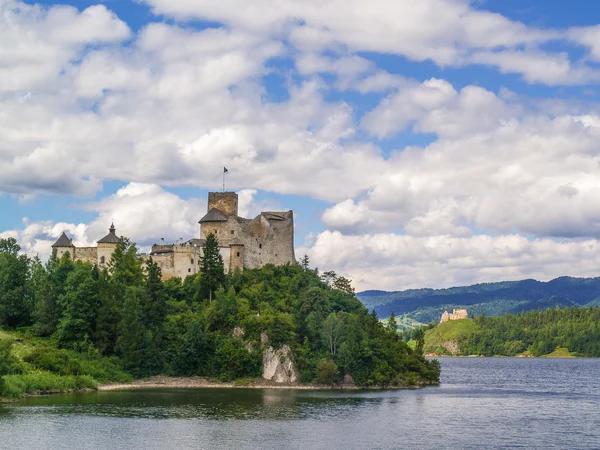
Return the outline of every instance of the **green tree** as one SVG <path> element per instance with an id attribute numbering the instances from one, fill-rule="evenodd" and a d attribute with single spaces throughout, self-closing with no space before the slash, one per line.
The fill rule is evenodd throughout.
<path id="1" fill-rule="evenodd" d="M 424 352 L 425 338 L 425 332 L 422 326 L 416 330 L 414 335 L 414 339 L 416 343 L 415 349 L 415 353 L 420 356 L 422 356 Z"/>
<path id="2" fill-rule="evenodd" d="M 338 348 L 341 342 L 343 334 L 343 322 L 339 315 L 333 312 L 332 312 L 323 323 L 321 335 L 323 340 L 327 346 L 332 355 L 335 356 Z"/>
<path id="3" fill-rule="evenodd" d="M 122 316 L 117 329 L 116 353 L 120 356 L 126 368 L 135 373 L 139 374 L 145 352 L 145 343 L 146 331 L 143 326 L 141 318 L 142 310 L 139 298 L 143 295 L 140 288 L 133 287 L 128 287 L 126 291 L 126 298 L 124 302 Z"/>
<path id="4" fill-rule="evenodd" d="M 203 255 L 201 259 L 201 276 L 199 280 L 200 297 L 204 299 L 207 298 L 212 302 L 214 292 L 225 283 L 225 278 L 223 258 L 220 253 L 218 240 L 214 234 L 209 233 L 206 238 L 203 248 Z"/>
<path id="5" fill-rule="evenodd" d="M 338 276 L 334 281 L 333 284 L 333 288 L 341 291 L 349 295 L 353 296 L 355 295 L 355 291 L 353 287 L 352 288 L 351 280 L 346 278 L 342 276 Z"/>
<path id="6" fill-rule="evenodd" d="M 193 375 L 210 376 L 214 375 L 214 365 L 215 343 L 211 334 L 206 331 L 204 323 L 197 316 L 190 324 L 184 336 L 180 351 L 179 357 L 175 363 L 175 370 L 176 374 L 189 376 Z"/>
<path id="7" fill-rule="evenodd" d="M 387 322 L 387 329 L 394 334 L 397 334 L 397 324 L 396 317 L 394 312 L 392 312 Z"/>
<path id="8" fill-rule="evenodd" d="M 150 258 L 147 264 L 146 271 L 147 275 L 144 285 L 144 294 L 142 304 L 142 314 L 144 326 L 155 334 L 159 333 L 161 326 L 165 319 L 167 312 L 167 296 L 165 288 L 162 281 L 162 275 L 160 267 Z"/>
<path id="9" fill-rule="evenodd" d="M 63 307 L 63 315 L 59 323 L 57 330 L 58 341 L 61 346 L 79 349 L 85 342 L 94 338 L 94 334 L 96 322 L 96 316 L 98 309 L 98 291 L 97 274 L 94 278 L 92 267 L 89 263 L 76 262 L 74 270 L 68 276 L 65 287 L 65 292 L 59 300 Z"/>
<path id="10" fill-rule="evenodd" d="M 111 282 L 110 277 L 106 269 L 99 274 L 98 283 L 98 309 L 96 321 L 96 327 L 94 335 L 95 344 L 100 353 L 104 355 L 110 355 L 114 354 L 117 336 L 118 325 L 120 321 L 121 313 L 115 294 L 116 288 Z"/>
<path id="11" fill-rule="evenodd" d="M 20 252 L 21 248 L 17 243 L 16 239 L 11 237 L 4 239 L 0 239 L 0 253 L 5 253 L 11 255 L 16 255 Z"/>
<path id="12" fill-rule="evenodd" d="M 31 324 L 31 319 L 34 301 L 27 291 L 27 285 L 29 274 L 29 258 L 25 255 L 19 253 L 20 248 L 13 238 L 0 239 L 0 324 L 11 327 L 27 325 Z"/>
<path id="13" fill-rule="evenodd" d="M 129 287 L 141 287 L 144 281 L 144 276 L 141 259 L 138 257 L 136 245 L 127 238 L 121 238 L 119 243 L 114 250 L 108 265 L 112 283 L 116 289 L 115 293 L 117 300 L 124 298 L 125 290 Z"/>
<path id="14" fill-rule="evenodd" d="M 338 377 L 338 369 L 336 364 L 331 360 L 325 360 L 319 362 L 317 366 L 318 382 L 325 385 L 329 385 L 333 386 Z"/>

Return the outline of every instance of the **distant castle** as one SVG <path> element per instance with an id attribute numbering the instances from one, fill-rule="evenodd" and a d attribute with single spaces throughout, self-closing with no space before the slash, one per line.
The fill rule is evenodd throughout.
<path id="1" fill-rule="evenodd" d="M 453 309 L 452 313 L 448 313 L 447 311 L 444 311 L 440 320 L 440 324 L 446 322 L 450 320 L 456 320 L 467 319 L 468 317 L 468 311 L 465 309 Z"/>
<path id="2" fill-rule="evenodd" d="M 247 268 L 258 268 L 268 264 L 281 265 L 295 262 L 293 211 L 281 212 L 263 212 L 253 219 L 238 217 L 238 195 L 234 192 L 209 192 L 207 214 L 200 219 L 200 237 L 181 242 L 165 245 L 163 238 L 160 244 L 153 245 L 150 254 L 153 261 L 161 267 L 163 280 L 178 276 L 182 278 L 199 272 L 203 245 L 208 234 L 212 233 L 217 237 L 226 272 Z M 101 269 L 106 267 L 113 252 L 120 240 L 113 224 L 109 229 L 109 233 L 97 242 L 97 247 L 76 247 L 64 232 L 52 246 L 58 258 L 67 252 L 71 254 L 72 259 L 97 264 Z"/>

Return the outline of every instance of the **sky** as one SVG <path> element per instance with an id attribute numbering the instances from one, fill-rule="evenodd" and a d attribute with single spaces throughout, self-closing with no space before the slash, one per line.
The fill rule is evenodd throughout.
<path id="1" fill-rule="evenodd" d="M 352 278 L 356 290 L 430 288 L 529 278 L 547 280 L 560 276 L 599 276 L 600 267 L 600 3 L 587 0 L 263 0 L 75 0 L 31 2 L 0 0 L 0 237 L 15 237 L 28 254 L 48 258 L 51 245 L 64 230 L 80 245 L 93 245 L 114 221 L 118 234 L 129 236 L 143 252 L 162 238 L 169 242 L 198 236 L 198 221 L 206 211 L 207 192 L 222 189 L 222 167 L 227 167 L 226 189 L 240 193 L 240 214 L 250 218 L 265 210 L 294 210 L 296 256 L 309 255 L 313 266 Z"/>

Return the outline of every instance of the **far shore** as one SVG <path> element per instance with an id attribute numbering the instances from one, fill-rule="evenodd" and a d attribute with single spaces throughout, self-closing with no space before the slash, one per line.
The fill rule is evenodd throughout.
<path id="1" fill-rule="evenodd" d="M 594 357 L 585 357 L 570 355 L 544 355 L 540 356 L 522 355 L 511 356 L 499 355 L 488 356 L 480 355 L 438 355 L 429 353 L 424 355 L 425 357 L 430 358 L 517 358 L 540 359 L 569 359 L 590 358 Z"/>

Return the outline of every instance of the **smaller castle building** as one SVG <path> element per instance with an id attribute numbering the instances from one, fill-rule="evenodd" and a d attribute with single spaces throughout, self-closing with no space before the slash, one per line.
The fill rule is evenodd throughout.
<path id="1" fill-rule="evenodd" d="M 295 262 L 293 211 L 277 212 L 262 212 L 252 220 L 238 216 L 238 195 L 234 192 L 209 192 L 207 213 L 199 220 L 199 237 L 171 244 L 165 244 L 162 238 L 160 244 L 153 245 L 149 256 L 161 269 L 163 279 L 178 277 L 182 278 L 200 272 L 203 245 L 207 236 L 212 233 L 216 236 L 226 272 L 248 268 L 258 268 L 268 264 L 281 265 Z M 52 246 L 58 258 L 68 251 L 74 261 L 79 260 L 96 264 L 101 268 L 106 268 L 113 252 L 120 240 L 112 224 L 108 234 L 97 242 L 97 247 L 76 247 L 64 232 Z"/>
<path id="2" fill-rule="evenodd" d="M 76 247 L 64 231 L 59 238 L 52 246 L 52 248 L 58 258 L 62 257 L 64 253 L 69 253 L 73 261 L 79 261 L 88 262 L 92 264 L 97 264 L 100 269 L 107 267 L 110 258 L 120 239 L 116 234 L 115 224 L 111 224 L 108 234 L 98 241 L 96 247 Z"/>
<path id="3" fill-rule="evenodd" d="M 467 319 L 468 317 L 468 311 L 465 309 L 453 309 L 452 313 L 445 311 L 444 312 L 441 317 L 440 322 L 441 323 L 448 322 L 446 321 L 452 320 L 456 320 Z"/>

